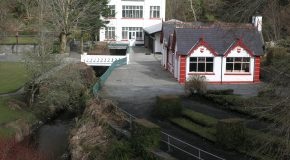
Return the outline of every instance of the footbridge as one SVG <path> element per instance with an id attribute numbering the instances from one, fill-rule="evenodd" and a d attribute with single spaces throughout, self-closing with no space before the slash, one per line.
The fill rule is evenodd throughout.
<path id="1" fill-rule="evenodd" d="M 126 57 L 126 64 L 129 64 L 130 60 L 128 52 L 125 56 L 111 55 L 87 55 L 87 53 L 85 53 L 81 55 L 81 62 L 83 62 L 90 66 L 111 66 L 113 62 L 114 62 L 118 60 L 125 59 Z"/>

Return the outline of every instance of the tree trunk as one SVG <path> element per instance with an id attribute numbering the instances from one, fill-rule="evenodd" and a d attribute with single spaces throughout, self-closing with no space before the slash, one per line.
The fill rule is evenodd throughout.
<path id="1" fill-rule="evenodd" d="M 83 32 L 81 32 L 80 46 L 80 49 L 81 55 L 84 51 L 83 46 L 84 48 L 83 41 Z"/>
<path id="2" fill-rule="evenodd" d="M 65 33 L 61 33 L 60 36 L 60 53 L 63 54 L 66 52 L 67 42 L 67 37 Z"/>

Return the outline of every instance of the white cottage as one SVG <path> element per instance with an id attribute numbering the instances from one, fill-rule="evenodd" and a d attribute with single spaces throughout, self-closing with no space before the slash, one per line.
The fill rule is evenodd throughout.
<path id="1" fill-rule="evenodd" d="M 162 20 L 165 19 L 166 0 L 109 0 L 108 4 L 111 9 L 112 15 L 116 15 L 105 20 L 110 22 L 104 27 L 100 29 L 100 41 L 112 41 L 118 43 L 123 43 L 125 42 L 130 44 L 131 46 L 144 44 L 144 35 L 143 28 L 151 26 L 162 23 Z"/>
<path id="2" fill-rule="evenodd" d="M 172 27 L 164 26 L 161 34 L 169 38 L 163 37 L 163 58 L 165 58 L 162 62 L 165 68 L 170 71 L 179 82 L 183 83 L 193 75 L 198 75 L 205 76 L 207 81 L 210 83 L 226 84 L 233 83 L 255 83 L 260 82 L 260 58 L 264 53 L 264 46 L 261 34 L 259 28 L 250 24 L 231 24 L 221 23 L 217 24 L 192 25 L 191 27 L 182 27 L 180 28 L 176 25 Z M 172 34 L 168 33 L 168 30 L 173 30 Z"/>

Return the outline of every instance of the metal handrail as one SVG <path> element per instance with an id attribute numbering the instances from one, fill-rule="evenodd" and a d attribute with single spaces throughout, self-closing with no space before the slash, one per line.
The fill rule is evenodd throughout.
<path id="1" fill-rule="evenodd" d="M 170 146 L 179 150 L 189 155 L 198 159 L 203 160 L 201 156 L 201 153 L 204 153 L 208 155 L 218 159 L 219 160 L 227 160 L 216 155 L 199 148 L 190 144 L 179 139 L 167 133 L 163 132 L 160 132 L 164 135 L 168 137 L 167 140 L 160 140 Z M 170 143 L 170 138 L 175 140 L 194 149 L 196 149 L 198 151 L 198 155 L 195 155 L 189 152 L 182 149 L 175 145 Z M 132 125 L 132 120 L 137 118 L 131 114 L 123 109 L 117 106 L 115 106 L 116 108 L 125 114 L 129 117 L 129 121 L 131 127 Z"/>
<path id="2" fill-rule="evenodd" d="M 179 139 L 175 137 L 164 132 L 160 132 L 163 134 L 167 136 L 168 138 L 167 137 L 168 141 L 170 137 L 171 138 L 177 141 L 190 147 L 194 149 L 198 150 L 199 154 L 198 157 L 190 153 L 190 154 L 186 151 L 179 148 L 176 148 L 196 158 L 201 159 L 202 159 L 201 156 L 201 152 L 216 158 L 220 160 L 225 160 L 225 159 L 213 154 L 206 151 L 190 144 Z M 165 141 L 166 144 L 173 146 L 175 145 L 170 144 L 170 142 Z M 163 141 L 164 143 L 164 140 L 162 140 Z"/>

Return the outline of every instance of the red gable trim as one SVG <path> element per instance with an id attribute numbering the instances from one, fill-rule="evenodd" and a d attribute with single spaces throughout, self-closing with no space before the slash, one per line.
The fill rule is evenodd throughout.
<path id="1" fill-rule="evenodd" d="M 252 51 L 246 46 L 242 40 L 243 39 L 239 39 L 236 43 L 237 44 L 232 45 L 226 52 L 224 55 L 224 57 L 227 57 L 229 53 L 237 47 L 239 46 L 245 50 L 246 50 L 248 54 L 252 57 L 254 57 L 254 55 Z"/>
<path id="2" fill-rule="evenodd" d="M 210 47 L 208 43 L 204 41 L 204 38 L 200 38 L 199 42 L 188 52 L 189 57 L 195 50 L 196 50 L 201 46 L 205 46 L 214 56 L 218 56 L 217 52 L 212 48 Z"/>

